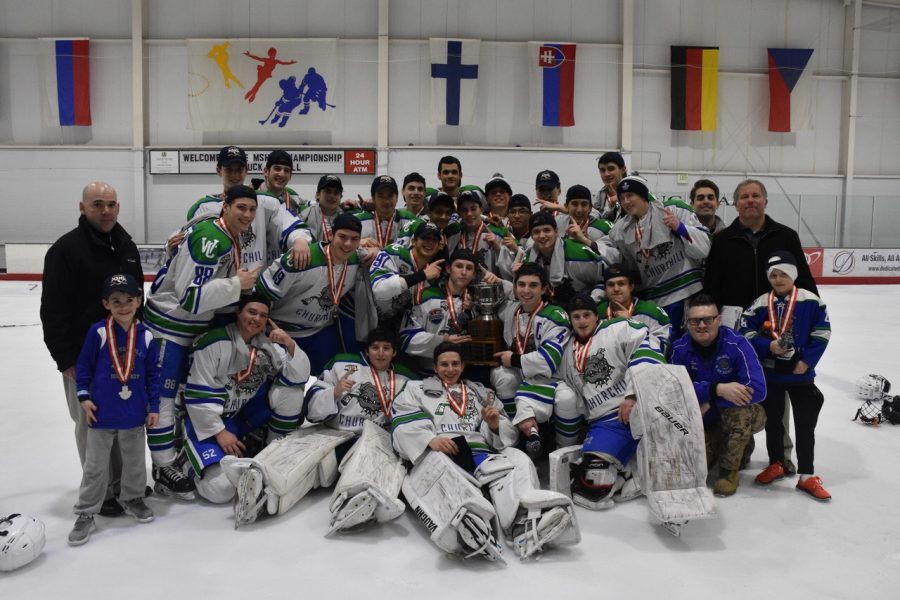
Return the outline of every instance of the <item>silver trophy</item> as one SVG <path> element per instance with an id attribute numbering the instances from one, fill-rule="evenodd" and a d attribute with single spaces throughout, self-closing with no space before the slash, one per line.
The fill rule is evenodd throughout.
<path id="1" fill-rule="evenodd" d="M 473 285 L 473 302 L 476 316 L 467 323 L 467 331 L 472 339 L 467 345 L 468 350 L 466 360 L 469 364 L 492 366 L 499 366 L 499 361 L 494 358 L 494 354 L 504 350 L 503 329 L 502 321 L 496 315 L 496 309 L 503 300 L 503 289 L 501 285 L 497 284 L 478 283 Z"/>

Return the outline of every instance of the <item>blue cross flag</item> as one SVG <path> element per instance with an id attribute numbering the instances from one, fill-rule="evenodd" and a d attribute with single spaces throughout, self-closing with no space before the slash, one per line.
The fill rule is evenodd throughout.
<path id="1" fill-rule="evenodd" d="M 477 93 L 478 64 L 480 40 L 452 40 L 434 37 L 430 41 L 431 67 L 432 111 L 432 122 L 457 126 L 470 124 L 474 118 Z"/>

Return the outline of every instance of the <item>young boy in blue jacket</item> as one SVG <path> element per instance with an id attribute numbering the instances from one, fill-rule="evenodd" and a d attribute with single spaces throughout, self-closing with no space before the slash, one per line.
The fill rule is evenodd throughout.
<path id="1" fill-rule="evenodd" d="M 761 403 L 766 395 L 766 382 L 762 367 L 750 342 L 732 329 L 721 324 L 720 311 L 712 297 L 705 294 L 698 294 L 687 302 L 686 321 L 688 332 L 673 344 L 671 363 L 685 366 L 693 383 L 703 416 L 707 451 L 707 461 L 710 468 L 717 463 L 719 468 L 719 477 L 713 486 L 716 496 L 730 496 L 736 492 L 739 482 L 738 472 L 744 459 L 752 452 L 752 436 L 765 427 L 766 415 Z"/>
<path id="2" fill-rule="evenodd" d="M 793 255 L 788 252 L 777 252 L 768 259 L 766 272 L 773 291 L 762 295 L 743 313 L 741 332 L 753 345 L 764 367 L 768 393 L 763 405 L 766 411 L 766 440 L 770 465 L 756 477 L 757 484 L 768 485 L 784 477 L 783 421 L 785 393 L 790 394 L 795 430 L 799 480 L 796 488 L 818 500 L 827 501 L 832 497 L 822 485 L 821 478 L 814 474 L 814 430 L 825 398 L 815 384 L 815 368 L 821 358 L 830 339 L 831 329 L 826 306 L 816 294 L 793 285 L 799 272 Z"/>
<path id="3" fill-rule="evenodd" d="M 134 317 L 141 302 L 142 289 L 132 275 L 116 274 L 108 278 L 104 284 L 102 304 L 109 313 L 107 318 L 96 323 L 90 328 L 76 364 L 77 395 L 89 425 L 83 474 L 78 501 L 74 508 L 78 518 L 68 538 L 69 545 L 83 545 L 95 529 L 94 517 L 103 502 L 108 484 L 109 464 L 117 442 L 122 461 L 121 488 L 118 500 L 126 512 L 142 523 L 151 522 L 155 516 L 143 500 L 147 477 L 145 456 L 146 448 L 145 424 L 150 428 L 157 423 L 159 408 L 159 385 L 158 346 L 151 333 Z"/>

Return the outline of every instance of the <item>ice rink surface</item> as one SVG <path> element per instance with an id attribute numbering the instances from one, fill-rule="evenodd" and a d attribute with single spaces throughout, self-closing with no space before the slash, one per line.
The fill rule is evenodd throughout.
<path id="1" fill-rule="evenodd" d="M 628 598 L 788 598 L 792 600 L 834 598 L 886 599 L 899 597 L 900 581 L 900 426 L 867 427 L 851 421 L 860 403 L 854 399 L 854 381 L 866 372 L 887 376 L 900 394 L 900 311 L 896 310 L 900 286 L 823 286 L 820 291 L 829 308 L 833 329 L 832 341 L 817 370 L 826 401 L 817 428 L 816 470 L 835 499 L 824 505 L 795 490 L 793 477 L 764 488 L 752 484 L 754 475 L 767 464 L 762 432 L 749 469 L 742 472 L 737 495 L 717 500 L 718 518 L 688 523 L 678 539 L 651 521 L 644 498 L 599 513 L 577 508 L 583 541 L 575 547 L 549 550 L 540 560 L 521 563 L 506 549 L 507 566 L 479 560 L 453 560 L 441 554 L 409 511 L 392 524 L 326 540 L 329 490 L 315 490 L 283 517 L 265 519 L 235 532 L 230 506 L 179 503 L 154 496 L 146 501 L 156 514 L 155 522 L 139 525 L 131 517 L 97 518 L 98 529 L 84 547 L 68 547 L 66 539 L 75 517 L 72 512 L 81 475 L 61 379 L 42 341 L 39 314 L 40 283 L 0 282 L 0 503 L 0 513 L 22 512 L 42 519 L 48 531 L 45 552 L 31 565 L 12 573 L 0 573 L 0 597 L 4 600 L 66 598 L 343 598 L 406 599 L 473 598 L 611 599 Z"/>

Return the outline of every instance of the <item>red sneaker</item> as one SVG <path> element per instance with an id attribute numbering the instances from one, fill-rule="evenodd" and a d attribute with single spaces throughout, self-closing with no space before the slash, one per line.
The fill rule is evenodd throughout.
<path id="1" fill-rule="evenodd" d="M 817 500 L 824 501 L 830 500 L 832 497 L 828 491 L 823 487 L 821 478 L 817 476 L 810 476 L 798 482 L 796 488 L 801 491 L 805 492 Z"/>
<path id="2" fill-rule="evenodd" d="M 781 462 L 777 462 L 770 465 L 756 476 L 755 481 L 757 484 L 764 485 L 768 485 L 785 477 L 785 471 Z"/>

